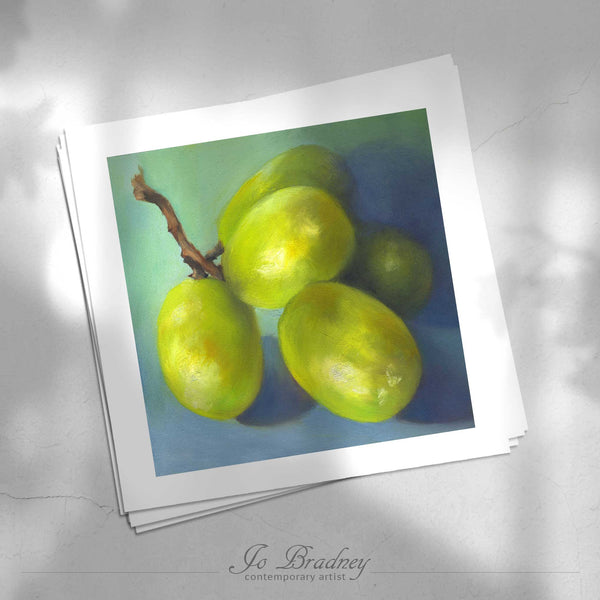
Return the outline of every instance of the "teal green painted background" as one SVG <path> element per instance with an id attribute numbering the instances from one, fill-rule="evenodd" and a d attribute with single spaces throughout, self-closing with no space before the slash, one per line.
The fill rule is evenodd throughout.
<path id="1" fill-rule="evenodd" d="M 109 170 L 156 472 L 161 475 L 401 438 L 473 426 L 469 395 L 425 110 L 369 118 L 108 158 Z M 307 143 L 323 145 L 345 157 L 356 180 L 356 193 L 351 205 L 354 212 L 362 220 L 397 225 L 427 246 L 433 256 L 436 273 L 433 296 L 427 308 L 409 324 L 423 355 L 425 374 L 416 399 L 401 416 L 378 424 L 363 424 L 343 419 L 314 404 L 287 374 L 274 339 L 279 311 L 257 310 L 264 342 L 266 371 L 263 389 L 254 406 L 238 419 L 220 423 L 194 414 L 179 405 L 164 383 L 156 352 L 156 320 L 166 294 L 191 272 L 179 256 L 179 247 L 167 231 L 165 219 L 157 207 L 134 200 L 130 181 L 141 165 L 148 184 L 170 200 L 189 238 L 202 252 L 210 249 L 217 241 L 217 220 L 222 209 L 244 181 L 272 157 L 292 147 Z"/>

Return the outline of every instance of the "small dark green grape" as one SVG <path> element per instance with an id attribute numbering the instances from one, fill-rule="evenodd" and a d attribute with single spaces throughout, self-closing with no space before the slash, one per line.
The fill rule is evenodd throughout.
<path id="1" fill-rule="evenodd" d="M 427 303 L 431 294 L 433 282 L 433 266 L 431 258 L 426 248 L 395 228 L 385 228 L 378 231 L 364 233 L 359 238 L 355 259 L 343 279 L 371 293 L 402 317 L 411 317 L 420 311 Z"/>

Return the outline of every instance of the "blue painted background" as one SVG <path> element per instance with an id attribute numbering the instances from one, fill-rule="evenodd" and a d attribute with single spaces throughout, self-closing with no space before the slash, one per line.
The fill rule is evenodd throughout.
<path id="1" fill-rule="evenodd" d="M 473 419 L 425 109 L 409 112 L 109 158 L 108 162 L 156 473 L 164 475 L 473 427 Z M 198 416 L 179 405 L 164 382 L 156 353 L 156 318 L 167 292 L 190 273 L 181 261 L 178 247 L 166 229 L 166 222 L 157 208 L 134 200 L 130 180 L 142 165 L 148 183 L 171 201 L 191 241 L 201 250 L 209 250 L 217 240 L 217 221 L 221 210 L 240 185 L 272 157 L 298 144 L 319 143 L 344 156 L 357 184 L 350 208 L 356 217 L 366 223 L 394 225 L 425 245 L 434 261 L 434 287 L 431 301 L 415 318 L 406 321 L 417 342 L 423 359 L 423 377 L 415 398 L 402 413 L 382 423 L 362 424 L 336 416 L 317 404 L 293 381 L 282 361 L 276 336 L 277 320 L 282 311 L 256 310 L 263 335 L 265 373 L 261 392 L 252 406 L 236 419 L 224 422 Z"/>

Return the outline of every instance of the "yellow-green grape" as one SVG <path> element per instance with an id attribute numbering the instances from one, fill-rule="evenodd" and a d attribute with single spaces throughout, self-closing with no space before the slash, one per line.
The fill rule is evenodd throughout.
<path id="1" fill-rule="evenodd" d="M 258 172 L 243 184 L 227 205 L 219 220 L 218 231 L 220 241 L 226 248 L 238 225 L 250 209 L 265 196 L 279 189 L 294 186 L 309 186 L 321 188 L 327 191 L 343 203 L 349 195 L 352 187 L 352 178 L 342 158 L 337 154 L 324 147 L 316 145 L 302 145 L 290 149 L 278 155 L 265 164 Z"/>
<path id="2" fill-rule="evenodd" d="M 262 199 L 246 216 L 239 225 L 225 249 L 222 260 L 224 276 L 234 293 L 247 304 L 270 309 L 282 307 L 309 282 L 330 280 L 344 268 L 352 256 L 355 246 L 354 228 L 337 200 L 324 190 L 303 186 L 296 186 L 279 190 Z"/>
<path id="3" fill-rule="evenodd" d="M 359 243 L 350 281 L 355 282 L 360 287 L 371 292 L 382 302 L 403 317 L 411 317 L 425 306 L 431 295 L 433 279 L 433 267 L 431 258 L 425 247 L 393 228 L 387 228 L 366 236 Z"/>
<path id="4" fill-rule="evenodd" d="M 307 286 L 291 300 L 284 310 L 278 325 L 280 345 L 285 363 L 295 379 L 314 399 L 332 412 L 342 417 L 363 422 L 379 422 L 392 417 L 408 404 L 416 392 L 422 372 L 421 359 L 416 343 L 402 320 L 386 306 L 368 294 L 343 284 L 334 282 L 319 282 Z"/>
<path id="5" fill-rule="evenodd" d="M 209 278 L 200 280 L 185 280 L 167 294 L 158 318 L 158 356 L 166 383 L 178 401 L 187 408 L 197 414 L 214 419 L 223 420 L 236 417 L 252 404 L 260 389 L 263 371 L 263 359 L 258 326 L 253 309 L 244 304 L 232 294 L 225 283 L 219 280 Z"/>

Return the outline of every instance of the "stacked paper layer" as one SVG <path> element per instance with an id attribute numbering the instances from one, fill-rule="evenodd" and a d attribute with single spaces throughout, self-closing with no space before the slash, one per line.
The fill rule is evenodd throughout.
<path id="1" fill-rule="evenodd" d="M 334 480 L 510 452 L 527 428 L 476 183 L 457 69 L 448 55 L 443 57 L 246 102 L 98 125 L 66 132 L 59 140 L 58 155 L 81 271 L 120 509 L 138 533 Z M 197 414 L 180 404 L 164 378 L 157 351 L 157 317 L 166 294 L 190 274 L 160 210 L 135 198 L 131 181 L 141 168 L 148 186 L 168 199 L 192 243 L 204 253 L 218 242 L 218 218 L 239 187 L 275 155 L 303 145 L 317 145 L 340 155 L 352 177 L 353 189 L 348 210 L 355 228 L 396 230 L 420 243 L 431 256 L 434 280 L 427 304 L 404 321 L 417 343 L 422 361 L 422 378 L 411 402 L 396 415 L 378 422 L 365 422 L 334 413 L 299 386 L 281 358 L 277 324 L 284 309 L 256 309 L 264 358 L 262 382 L 254 403 L 235 418 L 217 420 Z M 327 367 L 348 386 L 351 375 L 340 364 Z M 306 357 L 314 369 L 319 359 Z"/>

